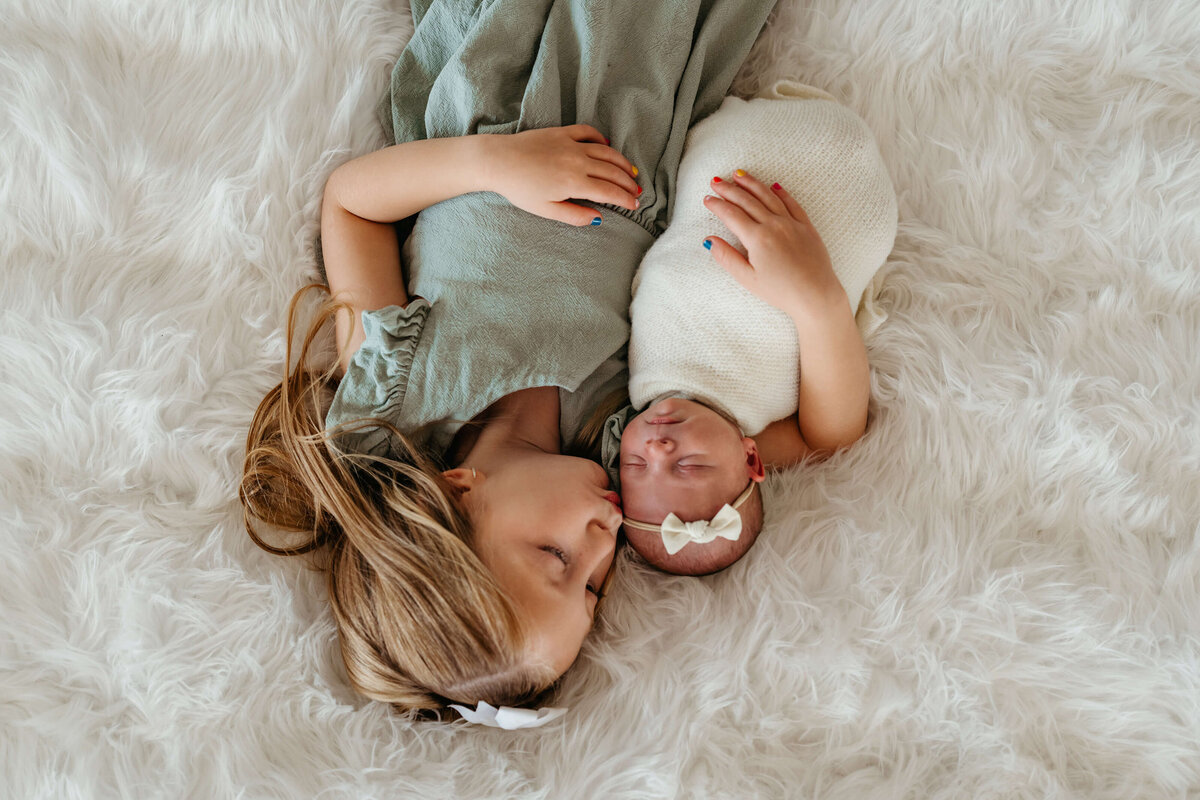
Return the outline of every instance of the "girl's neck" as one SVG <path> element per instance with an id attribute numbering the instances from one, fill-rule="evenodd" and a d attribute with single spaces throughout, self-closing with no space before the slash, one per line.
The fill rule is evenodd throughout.
<path id="1" fill-rule="evenodd" d="M 549 453 L 561 453 L 561 442 L 559 430 L 559 396 L 557 387 L 539 387 L 518 391 L 501 398 L 478 415 L 471 423 L 462 427 L 451 446 L 448 461 L 452 464 L 463 464 L 468 461 L 485 462 L 496 454 L 513 447 L 531 447 Z"/>

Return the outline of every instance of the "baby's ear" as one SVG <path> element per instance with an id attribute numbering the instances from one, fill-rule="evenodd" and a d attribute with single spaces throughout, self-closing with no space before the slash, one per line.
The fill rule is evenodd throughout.
<path id="1" fill-rule="evenodd" d="M 765 466 L 758 452 L 757 445 L 754 439 L 750 437 L 743 437 L 743 442 L 746 460 L 747 477 L 754 482 L 762 482 L 765 478 Z"/>

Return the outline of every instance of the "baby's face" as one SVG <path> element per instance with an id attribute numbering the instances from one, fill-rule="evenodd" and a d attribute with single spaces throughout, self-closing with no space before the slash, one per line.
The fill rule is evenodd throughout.
<path id="1" fill-rule="evenodd" d="M 621 494 L 625 517 L 656 525 L 672 512 L 685 521 L 709 519 L 743 490 L 751 476 L 759 474 L 761 469 L 753 440 L 742 436 L 735 426 L 708 407 L 696 402 L 679 398 L 669 398 L 653 404 L 631 421 L 622 434 L 620 456 Z"/>

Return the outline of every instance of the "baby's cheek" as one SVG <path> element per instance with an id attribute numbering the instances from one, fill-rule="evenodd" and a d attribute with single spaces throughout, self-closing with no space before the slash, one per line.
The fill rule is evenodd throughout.
<path id="1" fill-rule="evenodd" d="M 619 470 L 620 480 L 620 492 L 622 503 L 622 509 L 625 516 L 637 519 L 640 504 L 645 494 L 644 489 L 644 478 L 634 469 L 623 467 Z"/>
<path id="2" fill-rule="evenodd" d="M 632 474 L 632 470 L 625 466 L 620 466 L 618 472 L 620 480 L 621 495 L 623 503 L 627 501 L 626 495 L 629 489 L 637 479 Z"/>

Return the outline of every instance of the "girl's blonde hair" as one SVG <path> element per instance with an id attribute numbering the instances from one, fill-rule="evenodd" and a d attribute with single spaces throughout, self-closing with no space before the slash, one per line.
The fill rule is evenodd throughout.
<path id="1" fill-rule="evenodd" d="M 455 492 L 441 474 L 439 465 L 384 419 L 363 420 L 325 432 L 322 415 L 336 386 L 335 367 L 319 373 L 306 367 L 310 347 L 320 331 L 346 304 L 327 299 L 310 325 L 293 369 L 292 344 L 297 306 L 305 292 L 325 287 L 314 283 L 299 290 L 289 303 L 284 378 L 259 404 L 248 434 L 240 494 L 247 532 L 257 545 L 278 556 L 316 552 L 328 574 L 329 595 L 349 679 L 360 693 L 405 710 L 440 710 L 449 702 L 525 705 L 537 701 L 559 677 L 527 663 L 522 657 L 525 631 L 511 601 L 472 548 L 472 526 Z M 340 430 L 380 426 L 392 434 L 393 458 L 341 452 L 332 442 Z M 300 536 L 299 541 L 283 546 L 268 544 L 255 529 L 257 523 Z"/>

